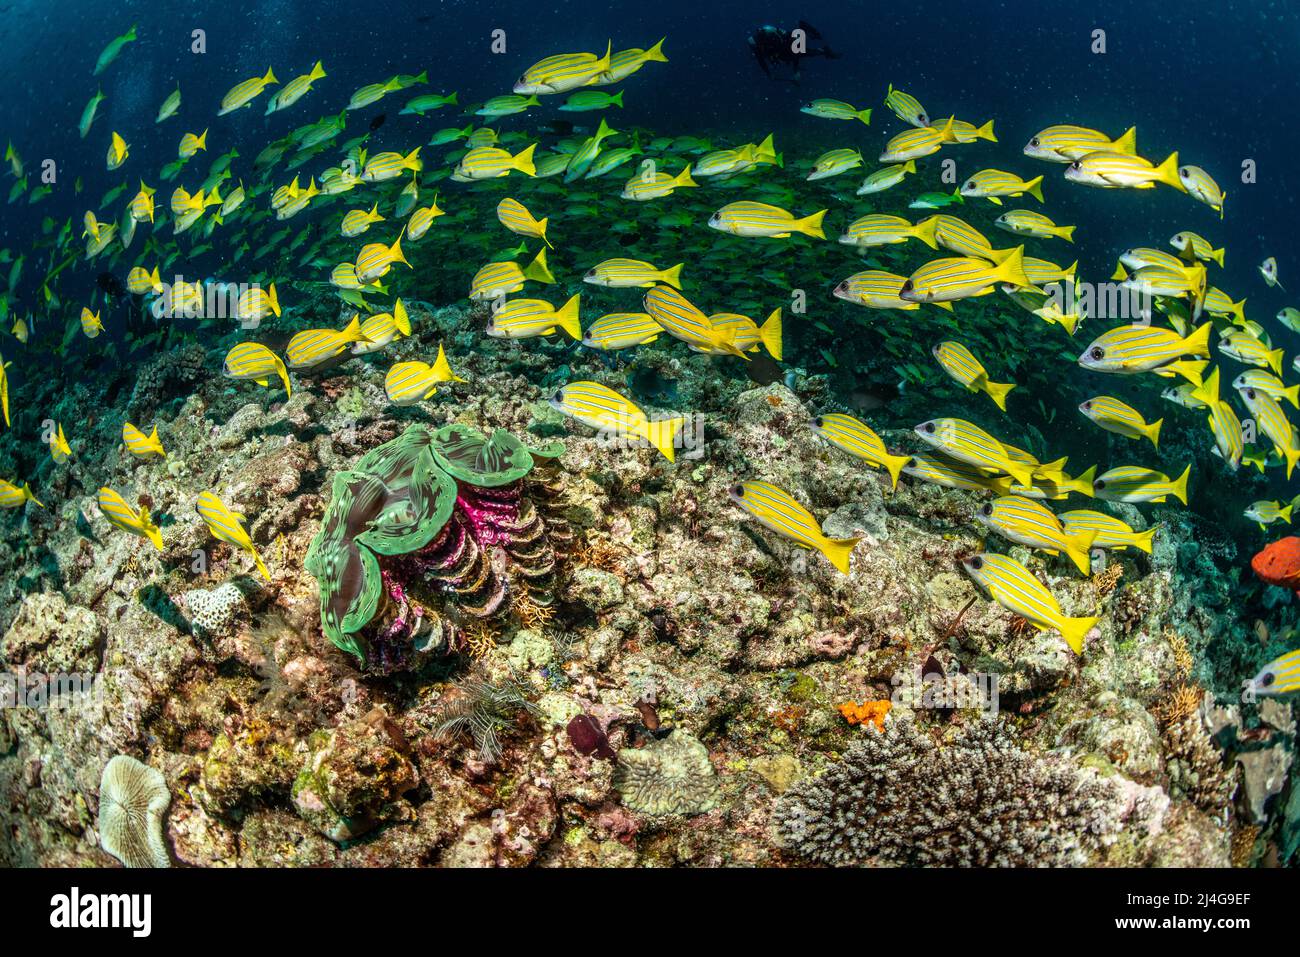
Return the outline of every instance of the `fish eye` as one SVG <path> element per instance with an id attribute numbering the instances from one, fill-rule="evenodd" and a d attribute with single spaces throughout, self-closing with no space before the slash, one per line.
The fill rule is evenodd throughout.
<path id="1" fill-rule="evenodd" d="M 1252 388 L 1246 391 L 1246 397 L 1251 400 L 1254 400 L 1256 397 L 1256 391 Z"/>
<path id="2" fill-rule="evenodd" d="M 1034 136 L 1036 137 L 1031 138 L 1030 143 L 1031 146 L 1036 147 L 1040 145 L 1040 141 L 1038 137 Z"/>
<path id="3" fill-rule="evenodd" d="M 1179 170 L 1179 176 L 1185 178 L 1189 176 L 1189 167 L 1181 167 Z"/>
<path id="4" fill-rule="evenodd" d="M 974 189 L 976 186 L 976 182 L 972 179 L 966 183 L 964 188 L 970 189 Z"/>
<path id="5" fill-rule="evenodd" d="M 981 513 L 986 516 L 991 516 L 993 512 L 993 507 L 992 503 L 985 503 L 981 509 Z"/>
<path id="6" fill-rule="evenodd" d="M 1080 160 L 1075 160 L 1070 164 L 1070 168 L 1077 171 L 1081 169 L 1081 164 Z"/>
<path id="7" fill-rule="evenodd" d="M 979 570 L 982 569 L 983 561 L 981 557 L 976 556 L 969 560 L 969 567 L 975 570 Z"/>
<path id="8" fill-rule="evenodd" d="M 1092 401 L 1088 400 L 1082 404 L 1082 408 L 1086 410 L 1091 409 L 1092 405 Z"/>
<path id="9" fill-rule="evenodd" d="M 906 292 L 910 291 L 914 288 L 911 280 L 907 280 L 901 287 L 900 292 Z"/>
<path id="10" fill-rule="evenodd" d="M 1093 484 L 1095 490 L 1104 490 L 1107 484 L 1105 480 L 1095 480 Z"/>
<path id="11" fill-rule="evenodd" d="M 937 430 L 933 422 L 927 422 L 922 427 L 927 433 L 932 434 Z"/>
<path id="12" fill-rule="evenodd" d="M 562 390 L 557 390 L 552 397 L 552 401 L 557 402 L 563 402 L 563 394 Z"/>
<path id="13" fill-rule="evenodd" d="M 1267 687 L 1273 684 L 1275 680 L 1275 676 L 1271 671 L 1262 677 L 1259 682 L 1262 686 Z"/>
<path id="14" fill-rule="evenodd" d="M 744 489 L 742 485 L 735 485 L 731 490 L 732 495 L 739 497 L 743 497 L 744 493 Z"/>
<path id="15" fill-rule="evenodd" d="M 819 416 L 813 419 L 813 426 L 819 428 L 823 426 L 823 417 Z"/>
<path id="16" fill-rule="evenodd" d="M 1105 349 L 1099 346 L 1094 346 L 1089 352 L 1090 357 L 1095 360 L 1102 360 L 1105 356 Z"/>

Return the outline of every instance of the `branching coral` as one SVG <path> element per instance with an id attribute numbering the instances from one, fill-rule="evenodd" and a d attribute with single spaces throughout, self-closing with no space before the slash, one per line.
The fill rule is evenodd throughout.
<path id="1" fill-rule="evenodd" d="M 1021 751 L 1002 722 L 977 720 L 959 729 L 952 740 L 941 746 L 909 720 L 891 720 L 882 733 L 869 726 L 841 760 L 820 777 L 796 785 L 781 798 L 774 812 L 779 837 L 796 853 L 820 864 L 851 867 L 874 862 L 905 865 L 974 866 L 1080 865 L 1118 830 L 1122 805 L 1114 786 L 1090 770 L 1082 770 L 1063 757 Z"/>

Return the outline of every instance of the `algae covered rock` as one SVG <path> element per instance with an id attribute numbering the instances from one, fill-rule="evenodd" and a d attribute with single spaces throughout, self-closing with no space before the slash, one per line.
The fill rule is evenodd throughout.
<path id="1" fill-rule="evenodd" d="M 22 666 L 29 670 L 50 674 L 68 674 L 98 670 L 100 649 L 103 642 L 103 630 L 97 617 L 87 609 L 69 605 L 61 595 L 50 593 L 29 595 L 24 599 L 18 614 L 0 642 L 0 657 L 11 667 Z"/>
<path id="2" fill-rule="evenodd" d="M 400 798 L 418 784 L 418 772 L 409 757 L 408 744 L 398 728 L 381 709 L 376 708 L 362 718 L 329 732 L 319 732 L 311 738 L 312 751 L 293 785 L 291 798 L 298 813 L 324 835 L 337 842 L 352 840 L 382 823 L 412 818 L 412 807 Z"/>

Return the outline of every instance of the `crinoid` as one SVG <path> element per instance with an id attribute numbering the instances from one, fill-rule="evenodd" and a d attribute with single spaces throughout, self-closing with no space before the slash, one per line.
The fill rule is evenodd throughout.
<path id="1" fill-rule="evenodd" d="M 625 550 L 613 544 L 603 537 L 588 533 L 575 548 L 571 554 L 571 560 L 576 565 L 584 565 L 622 576 L 623 572 L 622 563 L 626 555 Z"/>
<path id="2" fill-rule="evenodd" d="M 434 715 L 434 735 L 445 740 L 470 735 L 481 758 L 490 761 L 498 760 L 502 752 L 499 733 L 513 726 L 521 713 L 537 716 L 541 711 L 530 699 L 528 689 L 514 676 L 498 683 L 493 683 L 478 675 L 471 675 L 455 683 L 439 704 Z"/>
<path id="3" fill-rule="evenodd" d="M 538 607 L 554 601 L 557 544 L 567 544 L 572 534 L 558 513 L 558 475 L 550 463 L 564 451 L 559 442 L 533 450 L 502 430 L 487 436 L 467 425 L 453 424 L 435 430 L 419 424 L 361 457 L 352 468 L 336 475 L 320 531 L 309 547 L 304 564 L 320 586 L 322 629 L 332 643 L 356 656 L 369 672 L 388 673 L 416 666 L 424 653 L 449 646 L 456 626 L 505 613 L 509 580 Z"/>

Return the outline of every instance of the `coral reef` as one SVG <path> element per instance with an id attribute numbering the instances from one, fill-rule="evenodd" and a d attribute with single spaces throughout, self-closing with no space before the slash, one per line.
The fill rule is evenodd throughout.
<path id="1" fill-rule="evenodd" d="M 101 847 L 128 867 L 169 867 L 170 863 L 162 834 L 163 818 L 171 799 L 164 777 L 160 772 L 127 755 L 116 755 L 104 768 L 100 786 L 98 828 Z"/>

